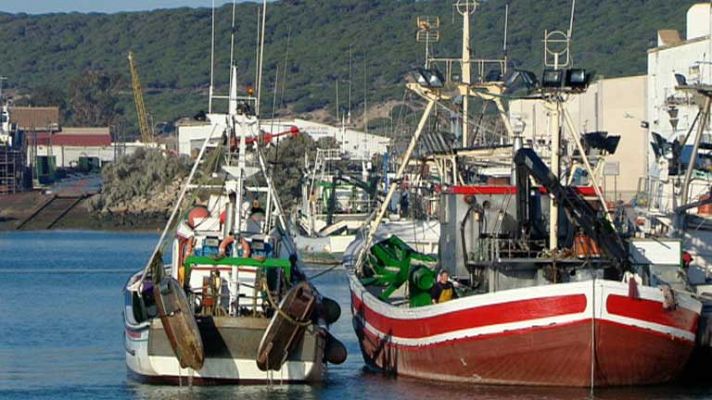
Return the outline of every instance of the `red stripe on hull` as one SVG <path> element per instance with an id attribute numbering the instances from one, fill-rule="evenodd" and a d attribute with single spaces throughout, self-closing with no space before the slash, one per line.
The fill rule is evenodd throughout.
<path id="1" fill-rule="evenodd" d="M 475 195 L 479 194 L 486 195 L 513 195 L 517 193 L 517 190 L 515 186 L 506 186 L 508 185 L 496 186 L 491 185 L 489 186 L 451 186 L 446 192 L 450 194 L 467 195 Z M 595 188 L 586 186 L 584 187 L 574 187 L 574 190 L 580 195 L 588 197 L 596 196 Z M 542 187 L 538 187 L 539 192 L 543 194 L 547 193 L 546 189 Z"/>
<path id="2" fill-rule="evenodd" d="M 391 373 L 420 378 L 475 383 L 589 387 L 591 379 L 592 350 L 591 341 L 591 320 L 521 330 L 491 335 L 453 340 L 435 345 L 413 346 L 397 346 L 387 338 L 383 339 L 366 330 L 358 317 L 354 317 L 354 324 L 364 358 L 369 365 Z M 659 335 L 646 330 L 600 320 L 596 324 L 596 357 L 595 386 L 608 386 L 654 384 L 670 381 L 680 374 L 693 348 L 692 342 Z"/>
<path id="3" fill-rule="evenodd" d="M 483 306 L 467 308 L 430 317 L 403 319 L 390 318 L 372 310 L 363 304 L 360 298 L 352 293 L 352 305 L 354 313 L 359 315 L 377 330 L 402 338 L 421 338 L 454 331 L 515 322 L 580 313 L 586 309 L 586 296 L 582 294 L 567 295 L 536 298 Z"/>
<path id="4" fill-rule="evenodd" d="M 606 308 L 609 313 L 637 319 L 683 330 L 694 333 L 697 331 L 697 326 L 699 319 L 699 314 L 692 311 L 679 307 L 673 310 L 663 310 L 661 302 L 642 299 L 637 299 L 624 296 L 610 294 L 606 300 Z"/>

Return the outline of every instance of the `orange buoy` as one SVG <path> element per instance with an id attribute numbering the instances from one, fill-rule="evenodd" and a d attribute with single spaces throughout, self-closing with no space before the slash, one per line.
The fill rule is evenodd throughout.
<path id="1" fill-rule="evenodd" d="M 698 214 L 701 215 L 712 215 L 712 203 L 710 203 L 698 207 Z M 710 194 L 706 194 L 699 197 L 700 202 L 701 201 L 706 200 L 710 198 Z"/>
<path id="2" fill-rule="evenodd" d="M 195 228 L 197 219 L 201 219 L 206 218 L 210 216 L 210 214 L 207 208 L 203 206 L 197 206 L 190 210 L 188 214 L 188 224 L 191 228 Z"/>

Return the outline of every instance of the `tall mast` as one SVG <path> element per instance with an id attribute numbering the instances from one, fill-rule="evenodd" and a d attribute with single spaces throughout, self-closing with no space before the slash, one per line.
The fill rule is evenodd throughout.
<path id="1" fill-rule="evenodd" d="M 267 4 L 267 0 L 263 0 L 262 15 L 260 34 L 260 46 L 258 68 L 258 76 L 256 92 L 257 94 L 257 98 L 255 107 L 255 111 L 258 117 L 260 114 L 260 107 L 262 88 L 262 74 L 263 64 L 264 50 L 265 28 L 266 20 Z"/>
<path id="2" fill-rule="evenodd" d="M 214 64 L 215 42 L 215 0 L 212 0 L 212 5 L 211 28 L 211 46 L 210 69 L 210 78 L 209 95 L 209 99 L 208 112 L 212 114 L 212 106 L 214 87 Z"/>
<path id="3" fill-rule="evenodd" d="M 475 12 L 478 2 L 474 0 L 458 0 L 456 4 L 457 11 L 463 16 L 462 51 L 462 75 L 460 93 L 463 97 L 462 134 L 462 147 L 467 147 L 468 143 L 468 135 L 469 95 L 469 90 L 471 82 L 471 69 L 470 38 L 470 16 Z"/>
<path id="4" fill-rule="evenodd" d="M 233 232 L 239 232 L 242 225 L 242 219 L 241 206 L 243 201 L 242 196 L 242 190 L 244 183 L 244 171 L 246 167 L 245 157 L 246 143 L 245 132 L 241 129 L 235 129 L 237 124 L 237 70 L 237 66 L 231 66 L 231 79 L 228 103 L 228 136 L 238 135 L 239 145 L 237 176 L 237 180 L 236 201 L 234 209 L 235 215 L 233 219 L 235 224 L 233 228 Z"/>

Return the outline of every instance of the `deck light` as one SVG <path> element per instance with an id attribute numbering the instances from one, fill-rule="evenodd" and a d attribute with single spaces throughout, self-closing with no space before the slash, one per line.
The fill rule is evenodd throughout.
<path id="1" fill-rule="evenodd" d="M 536 75 L 530 71 L 520 70 L 516 70 L 506 79 L 505 86 L 506 88 L 504 92 L 506 94 L 514 94 L 523 92 L 527 94 L 537 87 L 538 83 Z"/>
<path id="2" fill-rule="evenodd" d="M 418 68 L 415 73 L 415 77 L 417 82 L 422 86 L 430 88 L 441 88 L 444 86 L 445 80 L 442 75 L 438 70 L 434 69 L 430 69 Z"/>
<path id="3" fill-rule="evenodd" d="M 583 89 L 587 88 L 590 82 L 591 74 L 586 72 L 586 70 L 582 69 L 571 69 L 566 71 L 566 78 L 565 82 L 566 86 L 575 89 Z"/>
<path id="4" fill-rule="evenodd" d="M 542 87 L 547 88 L 559 88 L 563 86 L 564 80 L 564 71 L 562 70 L 549 69 L 545 69 L 542 78 Z"/>

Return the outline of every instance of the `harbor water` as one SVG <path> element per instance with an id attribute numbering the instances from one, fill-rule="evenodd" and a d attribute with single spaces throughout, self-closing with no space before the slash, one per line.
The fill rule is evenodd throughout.
<path id="1" fill-rule="evenodd" d="M 276 381 L 271 386 L 241 386 L 177 387 L 138 384 L 129 378 L 124 362 L 122 306 L 122 288 L 131 273 L 142 268 L 159 235 L 152 233 L 123 233 L 68 231 L 44 231 L 40 232 L 0 233 L 0 398 L 32 399 L 36 398 L 59 399 L 206 399 L 229 398 L 254 399 L 472 399 L 589 399 L 712 399 L 712 385 L 671 385 L 656 387 L 595 390 L 593 396 L 588 389 L 533 388 L 457 385 L 389 377 L 365 369 L 351 324 L 347 280 L 343 271 L 336 269 L 317 278 L 314 282 L 322 293 L 338 301 L 342 308 L 342 317 L 332 328 L 332 333 L 346 344 L 350 356 L 344 364 L 330 367 L 326 381 L 317 385 L 283 385 Z M 307 270 L 308 275 L 316 274 L 326 267 L 314 267 Z"/>

